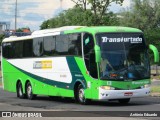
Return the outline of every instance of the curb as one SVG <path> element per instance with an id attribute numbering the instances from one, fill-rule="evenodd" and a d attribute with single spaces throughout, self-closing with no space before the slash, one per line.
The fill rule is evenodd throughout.
<path id="1" fill-rule="evenodd" d="M 150 96 L 155 97 L 160 97 L 160 93 L 151 93 Z"/>

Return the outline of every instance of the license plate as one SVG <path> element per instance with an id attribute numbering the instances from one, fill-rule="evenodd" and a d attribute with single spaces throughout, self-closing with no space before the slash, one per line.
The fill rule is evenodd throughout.
<path id="1" fill-rule="evenodd" d="M 125 91 L 124 96 L 132 96 L 133 94 L 133 92 L 126 92 Z"/>

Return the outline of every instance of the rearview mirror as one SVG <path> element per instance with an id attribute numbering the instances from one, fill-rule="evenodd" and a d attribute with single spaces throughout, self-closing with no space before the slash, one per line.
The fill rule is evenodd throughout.
<path id="1" fill-rule="evenodd" d="M 158 50 L 154 45 L 150 44 L 149 45 L 149 49 L 153 51 L 154 55 L 154 61 L 155 63 L 159 62 L 159 54 Z"/>
<path id="2" fill-rule="evenodd" d="M 101 60 L 101 51 L 99 46 L 97 45 L 96 44 L 94 48 L 95 50 L 95 59 L 98 64 Z"/>

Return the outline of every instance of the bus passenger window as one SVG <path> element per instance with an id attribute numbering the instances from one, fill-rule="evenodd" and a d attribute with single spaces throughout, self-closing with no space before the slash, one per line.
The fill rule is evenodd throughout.
<path id="1" fill-rule="evenodd" d="M 13 58 L 14 54 L 13 46 L 13 42 L 9 42 L 7 43 L 3 43 L 2 46 L 3 52 L 2 53 L 3 57 L 8 58 Z"/>
<path id="2" fill-rule="evenodd" d="M 32 42 L 33 44 L 33 40 L 27 40 L 23 41 L 23 57 L 32 57 L 33 56 L 32 53 L 33 49 L 32 46 L 33 48 Z"/>
<path id="3" fill-rule="evenodd" d="M 39 57 L 43 55 L 43 38 L 34 38 L 33 41 L 33 52 L 34 56 Z"/>
<path id="4" fill-rule="evenodd" d="M 83 44 L 84 48 L 84 54 L 86 55 L 90 53 L 90 51 L 91 53 L 93 49 L 94 51 L 94 43 L 92 35 L 88 34 L 85 34 L 83 38 L 84 42 Z"/>
<path id="5" fill-rule="evenodd" d="M 56 36 L 56 54 L 59 55 L 67 55 L 68 53 L 68 36 L 66 35 L 58 35 L 60 36 Z"/>
<path id="6" fill-rule="evenodd" d="M 44 37 L 44 56 L 53 56 L 55 52 L 55 37 L 54 36 L 50 36 L 48 37 Z"/>
<path id="7" fill-rule="evenodd" d="M 69 48 L 68 49 L 68 55 L 73 55 L 82 56 L 81 40 L 81 34 L 70 34 L 69 36 L 69 40 L 68 44 Z"/>
<path id="8" fill-rule="evenodd" d="M 17 58 L 22 58 L 23 56 L 23 41 L 15 41 L 17 42 L 13 42 L 14 46 L 14 56 L 12 57 Z"/>

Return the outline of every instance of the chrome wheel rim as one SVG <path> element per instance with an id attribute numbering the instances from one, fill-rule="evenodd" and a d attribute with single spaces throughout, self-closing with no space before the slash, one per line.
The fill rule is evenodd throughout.
<path id="1" fill-rule="evenodd" d="M 32 92 L 32 87 L 29 85 L 27 88 L 27 94 L 30 99 Z"/>
<path id="2" fill-rule="evenodd" d="M 19 96 L 22 96 L 22 89 L 20 85 L 18 90 L 19 92 Z"/>
<path id="3" fill-rule="evenodd" d="M 79 91 L 79 98 L 80 102 L 83 102 L 85 98 L 84 97 L 84 89 L 81 88 Z"/>

